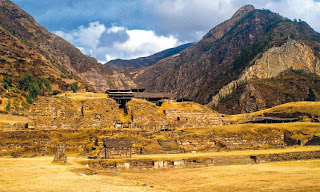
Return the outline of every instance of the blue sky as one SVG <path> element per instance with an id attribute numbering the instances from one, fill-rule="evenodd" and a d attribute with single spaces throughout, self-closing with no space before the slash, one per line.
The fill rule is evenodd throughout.
<path id="1" fill-rule="evenodd" d="M 262 8 L 269 9 L 291 19 L 299 18 L 309 23 L 316 31 L 320 31 L 320 4 L 319 0 L 88 0 L 11 0 L 37 19 L 36 20 L 41 24 L 52 32 L 64 38 L 80 49 L 85 54 L 95 57 L 102 63 L 112 59 L 118 58 L 129 59 L 147 55 L 188 42 L 195 42 L 201 39 L 203 35 L 216 25 L 231 17 L 236 10 L 246 4 L 251 4 L 258 8 Z"/>

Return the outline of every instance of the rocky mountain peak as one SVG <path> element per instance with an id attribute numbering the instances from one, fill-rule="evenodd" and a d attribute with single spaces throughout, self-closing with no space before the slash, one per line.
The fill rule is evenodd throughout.
<path id="1" fill-rule="evenodd" d="M 236 12 L 232 17 L 232 19 L 238 18 L 242 17 L 252 11 L 256 9 L 255 8 L 253 5 L 246 5 L 242 7 L 237 11 Z"/>
<path id="2" fill-rule="evenodd" d="M 143 71 L 134 81 L 150 90 L 172 92 L 176 93 L 178 97 L 189 98 L 200 103 L 209 103 L 216 94 L 225 86 L 241 77 L 241 74 L 256 63 L 256 61 L 262 58 L 266 58 L 266 62 L 261 62 L 261 69 L 259 73 L 266 74 L 266 78 L 274 78 L 276 75 L 270 75 L 268 69 L 275 69 L 271 72 L 283 71 L 281 67 L 287 69 L 289 58 L 296 70 L 308 68 L 310 72 L 314 73 L 314 66 L 317 62 L 316 57 L 320 58 L 317 50 L 320 45 L 320 34 L 316 32 L 305 23 L 303 22 L 292 21 L 268 10 L 262 10 L 256 9 L 252 6 L 248 5 L 241 8 L 229 19 L 210 30 L 201 41 L 181 52 L 179 56 L 163 60 Z M 284 61 L 283 65 L 276 65 L 280 63 L 270 55 L 280 49 L 278 56 Z M 286 46 L 289 37 L 294 40 L 290 46 Z M 267 55 L 270 57 L 262 57 L 270 49 L 275 51 Z M 232 97 L 232 94 L 225 94 L 220 100 L 224 98 Z M 281 50 L 288 50 L 284 52 Z"/>

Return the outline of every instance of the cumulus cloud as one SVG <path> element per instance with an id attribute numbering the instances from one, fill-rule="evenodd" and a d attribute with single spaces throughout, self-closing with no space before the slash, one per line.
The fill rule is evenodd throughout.
<path id="1" fill-rule="evenodd" d="M 81 26 L 77 29 L 69 33 L 61 31 L 55 31 L 55 34 L 61 37 L 70 42 L 76 46 L 85 54 L 92 56 L 96 58 L 103 63 L 116 58 L 129 59 L 145 56 L 147 56 L 165 49 L 171 48 L 180 44 L 177 38 L 172 35 L 166 36 L 161 35 L 157 35 L 154 31 L 148 30 L 130 30 L 122 26 L 113 26 L 109 28 L 99 22 L 92 22 L 87 26 Z"/>
<path id="2" fill-rule="evenodd" d="M 265 4 L 263 7 L 271 10 L 291 19 L 301 19 L 306 22 L 317 31 L 320 31 L 320 26 L 318 21 L 320 17 L 320 9 L 319 2 L 312 0 L 283 0 L 279 1 L 273 1 Z"/>
<path id="3" fill-rule="evenodd" d="M 318 21 L 320 17 L 320 2 L 313 0 L 258 0 L 260 1 L 252 0 L 214 0 L 216 1 L 208 0 L 156 0 L 158 1 L 150 0 L 144 0 L 146 5 L 154 15 L 151 18 L 157 21 L 154 25 L 157 29 L 156 31 L 160 31 L 164 33 L 167 31 L 176 32 L 180 39 L 189 40 L 199 40 L 203 34 L 207 33 L 212 28 L 222 22 L 230 18 L 235 11 L 246 4 L 251 4 L 258 8 L 263 9 L 261 8 L 269 9 L 291 19 L 299 18 L 310 24 L 315 30 L 320 31 L 320 25 Z"/>
<path id="4" fill-rule="evenodd" d="M 198 40 L 213 27 L 225 20 L 231 17 L 234 11 L 235 12 L 237 8 L 233 5 L 232 0 L 214 0 L 216 1 L 208 0 L 160 0 L 156 1 L 152 0 L 144 0 L 145 5 L 150 8 L 153 14 L 152 20 L 158 21 L 153 24 L 157 29 L 157 31 L 162 31 L 160 32 L 166 33 L 166 31 L 173 31 L 178 34 L 179 38 L 187 41 L 194 40 Z"/>
<path id="5" fill-rule="evenodd" d="M 182 42 L 195 42 L 201 39 L 209 30 L 232 16 L 237 9 L 247 4 L 251 4 L 260 9 L 264 8 L 280 14 L 291 19 L 301 19 L 306 22 L 317 31 L 320 32 L 320 24 L 318 21 L 320 17 L 320 4 L 319 0 L 219 0 L 120 0 L 93 0 L 89 1 L 85 0 L 70 1 L 56 0 L 45 1 L 29 0 L 13 0 L 29 12 L 46 27 L 73 44 L 86 54 L 96 57 L 99 61 L 104 61 L 117 58 L 128 59 L 149 55 L 161 50 L 178 45 Z"/>

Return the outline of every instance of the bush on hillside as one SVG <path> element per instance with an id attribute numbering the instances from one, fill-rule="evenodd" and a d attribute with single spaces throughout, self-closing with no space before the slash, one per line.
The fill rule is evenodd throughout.
<path id="1" fill-rule="evenodd" d="M 78 84 L 79 83 L 75 82 L 71 84 L 70 87 L 73 92 L 76 93 L 78 90 L 79 89 Z"/>
<path id="2" fill-rule="evenodd" d="M 28 73 L 26 75 L 22 77 L 17 79 L 17 80 L 19 84 L 18 88 L 21 90 L 28 92 L 27 98 L 27 102 L 31 104 L 39 95 L 45 95 L 46 90 L 47 91 L 51 91 L 52 89 L 50 82 L 47 78 L 41 78 L 39 82 L 34 78 L 32 74 Z"/>
<path id="3" fill-rule="evenodd" d="M 10 89 L 8 88 L 12 87 L 12 78 L 11 77 L 7 77 L 7 76 L 3 78 L 3 80 L 2 84 L 5 89 Z"/>

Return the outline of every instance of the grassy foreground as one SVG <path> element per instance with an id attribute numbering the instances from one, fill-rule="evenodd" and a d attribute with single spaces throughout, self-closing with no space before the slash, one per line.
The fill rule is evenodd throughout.
<path id="1" fill-rule="evenodd" d="M 9 191 L 13 192 L 18 191 L 52 191 L 56 192 L 69 191 L 96 191 L 171 191 L 169 192 L 184 191 L 188 192 L 195 191 L 320 191 L 320 160 L 270 163 L 261 164 L 245 165 L 216 166 L 190 169 L 186 168 L 139 171 L 102 171 L 95 175 L 85 174 L 89 170 L 77 163 L 80 159 L 73 157 L 69 158 L 69 165 L 61 165 L 51 164 L 53 157 L 43 157 L 39 158 L 18 159 L 4 158 L 0 158 L 0 192 Z"/>

